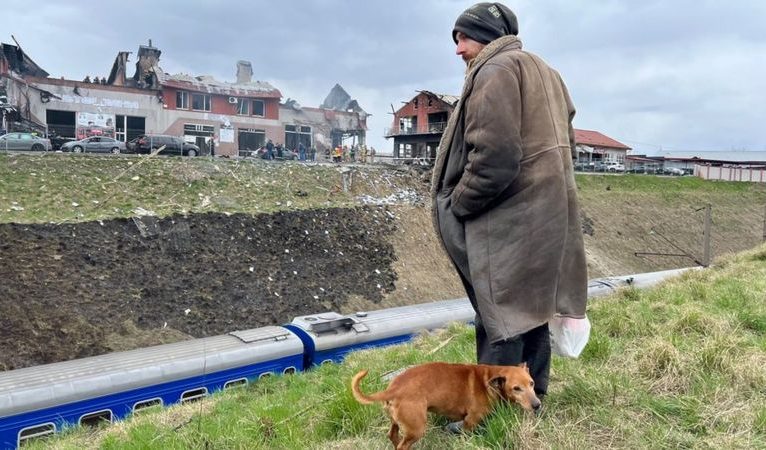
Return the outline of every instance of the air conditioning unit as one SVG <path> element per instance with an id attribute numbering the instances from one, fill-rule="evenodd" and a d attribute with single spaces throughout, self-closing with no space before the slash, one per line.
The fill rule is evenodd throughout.
<path id="1" fill-rule="evenodd" d="M 238 103 L 238 99 L 235 97 L 229 97 L 228 100 L 229 103 L 232 104 L 236 104 Z"/>

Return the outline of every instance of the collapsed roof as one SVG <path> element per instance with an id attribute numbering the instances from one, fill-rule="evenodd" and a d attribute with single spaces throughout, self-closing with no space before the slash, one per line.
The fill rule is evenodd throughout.
<path id="1" fill-rule="evenodd" d="M 360 113 L 366 116 L 369 115 L 358 104 L 357 100 L 351 99 L 350 95 L 345 90 L 345 89 L 338 84 L 336 84 L 320 106 L 323 109 L 328 109 L 337 111 L 352 112 Z"/>
<path id="2" fill-rule="evenodd" d="M 426 90 L 422 90 L 418 92 L 424 93 L 428 95 L 433 96 L 453 107 L 456 106 L 460 98 L 460 97 L 452 95 L 443 94 L 435 93 L 431 91 Z"/>
<path id="3" fill-rule="evenodd" d="M 2 53 L 0 53 L 0 57 L 7 65 L 8 69 L 22 76 L 46 77 L 50 74 L 41 68 L 19 47 L 3 43 L 2 46 Z"/>

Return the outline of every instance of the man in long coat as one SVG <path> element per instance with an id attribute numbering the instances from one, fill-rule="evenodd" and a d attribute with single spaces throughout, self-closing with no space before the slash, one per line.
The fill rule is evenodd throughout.
<path id="1" fill-rule="evenodd" d="M 466 61 L 468 67 L 461 98 L 450 118 L 441 142 L 434 170 L 432 190 L 436 231 L 459 274 L 476 312 L 477 355 L 479 363 L 507 365 L 527 362 L 539 397 L 547 392 L 551 350 L 547 323 L 555 315 L 584 318 L 587 292 L 587 271 L 572 162 L 575 143 L 572 122 L 575 110 L 560 75 L 538 57 L 524 50 L 518 37 L 518 22 L 513 12 L 501 3 L 479 3 L 468 9 L 457 19 L 453 32 L 458 54 Z"/>

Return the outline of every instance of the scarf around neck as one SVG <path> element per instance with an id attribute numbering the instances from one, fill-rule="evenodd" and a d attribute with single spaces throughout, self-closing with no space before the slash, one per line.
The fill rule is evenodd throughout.
<path id="1" fill-rule="evenodd" d="M 431 192 L 432 199 L 435 199 L 440 188 L 439 184 L 442 178 L 446 157 L 452 145 L 457 121 L 462 114 L 463 105 L 471 91 L 473 87 L 473 82 L 477 73 L 487 61 L 505 47 L 514 44 L 521 48 L 521 41 L 516 35 L 506 35 L 495 40 L 484 47 L 474 59 L 470 61 L 467 67 L 463 89 L 459 100 L 455 108 L 451 114 L 439 145 L 432 175 Z M 431 206 L 435 208 L 435 201 Z M 436 215 L 434 211 L 434 218 L 436 221 Z"/>

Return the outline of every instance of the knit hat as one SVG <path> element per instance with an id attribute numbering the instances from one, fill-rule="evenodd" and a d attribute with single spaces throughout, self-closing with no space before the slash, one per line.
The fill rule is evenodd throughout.
<path id="1" fill-rule="evenodd" d="M 457 44 L 457 32 L 461 32 L 468 37 L 476 41 L 485 45 L 498 38 L 507 35 L 518 35 L 518 22 L 516 16 L 509 8 L 502 4 L 497 2 L 483 2 L 478 3 L 464 11 L 457 19 L 452 34 L 453 39 Z"/>

